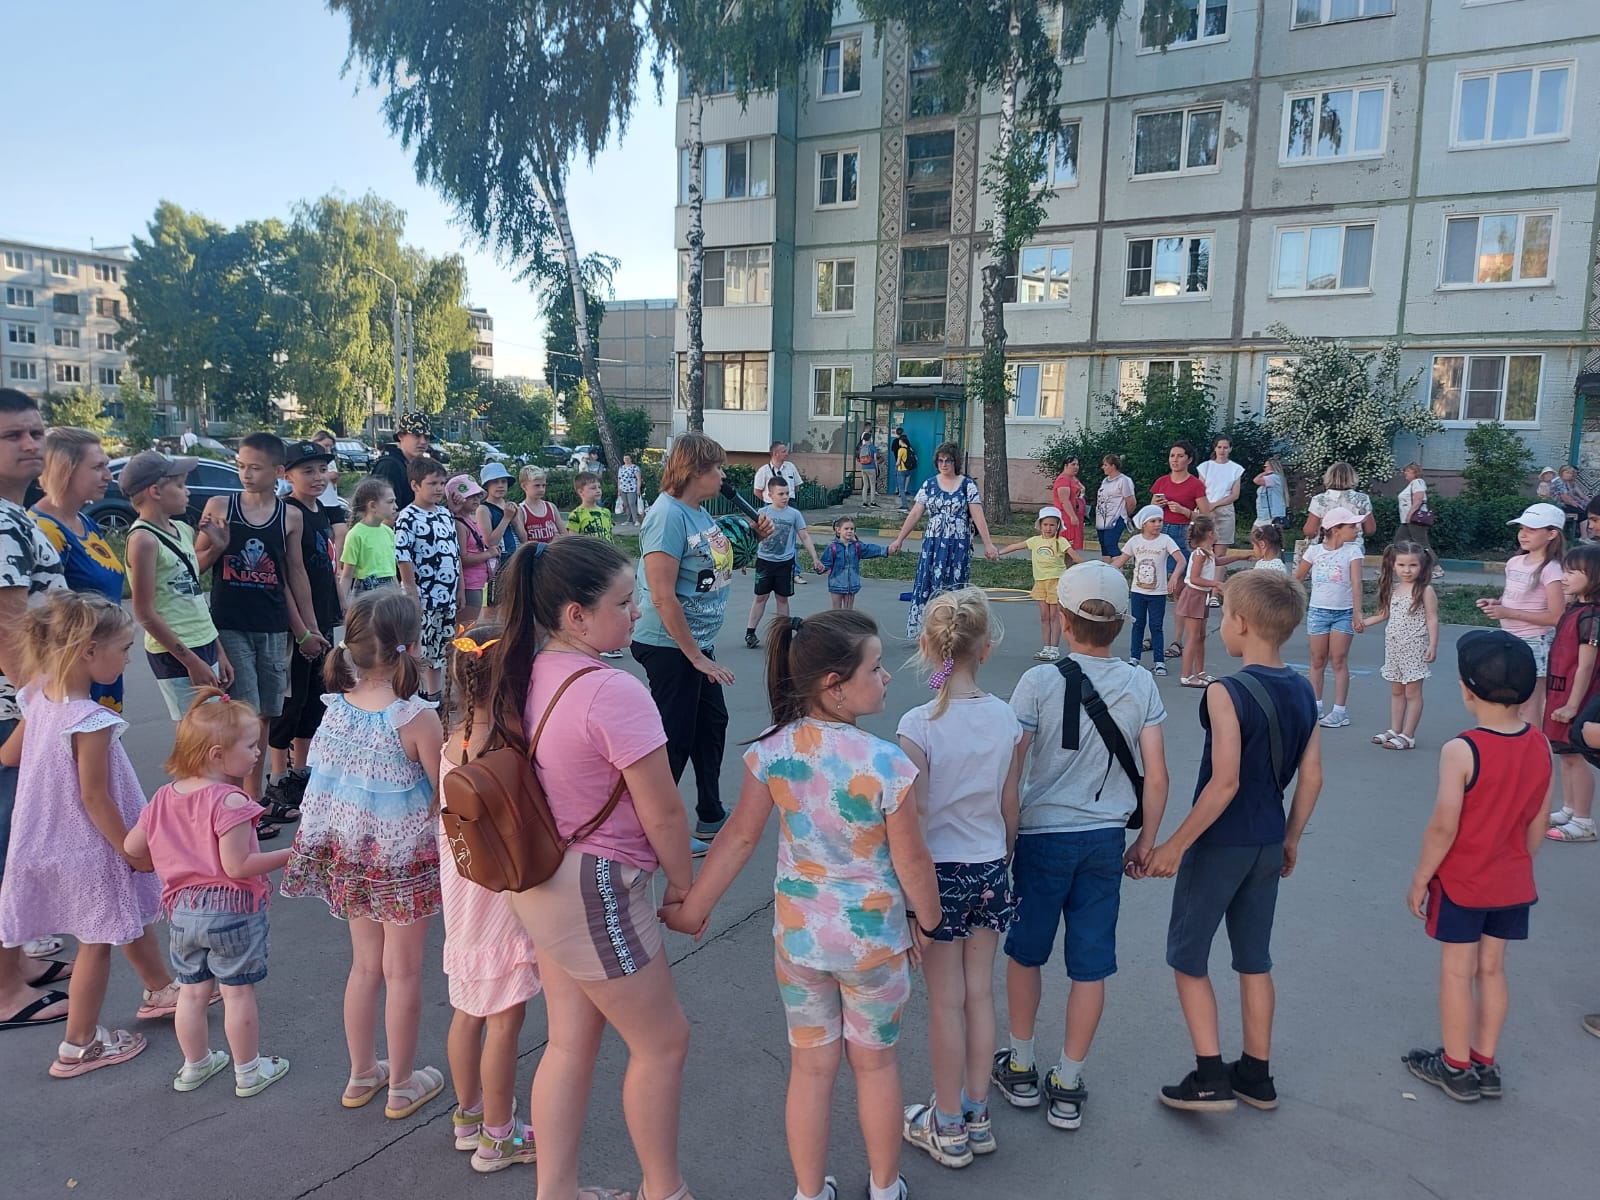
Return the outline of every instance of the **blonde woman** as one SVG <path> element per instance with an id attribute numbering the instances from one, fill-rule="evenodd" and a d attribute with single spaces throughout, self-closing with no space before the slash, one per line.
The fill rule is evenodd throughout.
<path id="1" fill-rule="evenodd" d="M 567 532 L 558 508 L 546 499 L 547 474 L 544 468 L 529 464 L 520 471 L 518 479 L 525 496 L 522 508 L 527 541 L 548 544 Z"/>

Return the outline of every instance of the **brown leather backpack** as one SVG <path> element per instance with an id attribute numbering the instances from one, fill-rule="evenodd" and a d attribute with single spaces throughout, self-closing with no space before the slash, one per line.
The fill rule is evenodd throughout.
<path id="1" fill-rule="evenodd" d="M 595 665 L 573 673 L 557 690 L 535 730 L 527 756 L 508 746 L 489 750 L 445 774 L 442 784 L 444 805 L 440 815 L 456 868 L 464 878 L 492 892 L 523 891 L 547 881 L 557 871 L 568 849 L 598 828 L 614 812 L 625 786 L 620 777 L 603 809 L 570 836 L 562 839 L 535 771 L 534 760 L 543 730 L 563 694 L 576 679 L 601 668 Z"/>

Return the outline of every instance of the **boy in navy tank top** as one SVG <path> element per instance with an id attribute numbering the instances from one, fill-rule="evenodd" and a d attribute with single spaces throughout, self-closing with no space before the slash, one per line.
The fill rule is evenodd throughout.
<path id="1" fill-rule="evenodd" d="M 1270 946 L 1279 880 L 1294 871 L 1299 841 L 1320 793 L 1322 774 L 1316 704 L 1309 682 L 1283 664 L 1280 650 L 1305 613 L 1305 597 L 1296 583 L 1279 573 L 1247 571 L 1233 577 L 1224 587 L 1221 639 L 1229 654 L 1244 660 L 1241 672 L 1208 685 L 1200 715 L 1206 735 L 1193 808 L 1173 836 L 1155 849 L 1144 867 L 1149 876 L 1176 876 L 1166 952 L 1195 1052 L 1197 1066 L 1177 1084 L 1162 1087 L 1157 1098 L 1167 1107 L 1195 1111 L 1234 1110 L 1238 1098 L 1259 1109 L 1274 1109 L 1279 1102 L 1269 1068 L 1274 992 Z M 1244 1051 L 1234 1063 L 1222 1061 L 1216 1002 L 1208 971 L 1211 943 L 1225 919 L 1240 992 Z M 1285 789 L 1299 775 L 1288 816 L 1284 811 Z"/>
<path id="2" fill-rule="evenodd" d="M 242 439 L 236 463 L 243 491 L 239 496 L 209 498 L 202 515 L 195 547 L 201 570 L 213 571 L 210 607 L 221 645 L 235 672 L 229 695 L 251 705 L 261 715 L 261 743 L 268 742 L 272 720 L 280 715 L 287 689 L 290 641 L 307 660 L 317 660 L 331 645 L 319 632 L 301 548 L 303 529 L 301 510 L 287 506 L 275 493 L 287 454 L 282 440 L 269 433 L 254 433 Z M 260 801 L 265 755 L 241 784 L 248 796 Z M 276 826 L 261 826 L 259 837 L 276 836 Z"/>
<path id="3" fill-rule="evenodd" d="M 1519 638 L 1503 630 L 1477 629 L 1463 635 L 1456 646 L 1463 701 L 1477 724 L 1441 748 L 1438 795 L 1406 901 L 1413 915 L 1425 921 L 1428 935 L 1441 943 L 1440 1016 L 1443 1047 L 1412 1050 L 1402 1059 L 1412 1074 L 1458 1101 L 1501 1098 L 1502 1080 L 1495 1053 L 1509 1002 L 1504 963 L 1508 940 L 1527 940 L 1531 905 L 1537 900 L 1531 857 L 1544 840 L 1548 821 L 1545 802 L 1552 775 L 1549 743 L 1543 733 L 1519 718 L 1518 711 L 1537 687 L 1538 671 L 1532 650 Z"/>

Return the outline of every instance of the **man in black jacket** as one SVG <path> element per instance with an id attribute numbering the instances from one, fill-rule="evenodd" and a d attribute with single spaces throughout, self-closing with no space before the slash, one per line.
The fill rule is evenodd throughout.
<path id="1" fill-rule="evenodd" d="M 413 490 L 407 478 L 407 463 L 428 454 L 432 428 L 427 414 L 420 411 L 413 411 L 402 416 L 398 424 L 396 442 L 385 445 L 381 453 L 371 467 L 371 474 L 386 480 L 394 490 L 397 508 L 402 509 L 413 502 L 414 496 Z"/>

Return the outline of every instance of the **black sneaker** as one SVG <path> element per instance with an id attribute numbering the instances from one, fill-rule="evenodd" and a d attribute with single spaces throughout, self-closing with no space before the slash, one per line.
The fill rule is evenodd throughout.
<path id="1" fill-rule="evenodd" d="M 1178 1085 L 1163 1086 L 1157 1097 L 1164 1106 L 1180 1110 L 1210 1112 L 1232 1111 L 1238 1106 L 1233 1089 L 1226 1078 L 1216 1081 L 1205 1081 L 1201 1079 L 1197 1070 L 1191 1070 Z"/>
<path id="2" fill-rule="evenodd" d="M 749 648 L 759 648 L 761 644 L 756 634 L 752 631 L 747 631 L 744 638 L 745 645 Z"/>
<path id="3" fill-rule="evenodd" d="M 1013 1106 L 1021 1108 L 1037 1108 L 1041 1102 L 1038 1074 L 1036 1068 L 1018 1068 L 1011 1064 L 1012 1050 L 1006 1046 L 995 1053 L 991 1073 L 992 1080 L 1006 1100 Z"/>
<path id="4" fill-rule="evenodd" d="M 1081 1078 L 1075 1081 L 1073 1086 L 1064 1086 L 1057 1070 L 1052 1068 L 1046 1076 L 1043 1086 L 1048 1099 L 1047 1120 L 1052 1127 L 1068 1130 L 1076 1130 L 1081 1126 L 1083 1106 L 1087 1097 L 1087 1091 Z"/>
<path id="5" fill-rule="evenodd" d="M 1503 1094 L 1503 1088 L 1500 1070 L 1497 1064 L 1475 1064 L 1474 1069 L 1478 1080 L 1479 1092 L 1482 1098 L 1489 1099 L 1501 1099 Z"/>
<path id="6" fill-rule="evenodd" d="M 1270 1076 L 1258 1081 L 1253 1081 L 1242 1078 L 1239 1072 L 1239 1061 L 1227 1063 L 1230 1083 L 1236 1098 L 1255 1108 L 1265 1111 L 1274 1110 L 1279 1104 L 1273 1080 Z"/>
<path id="7" fill-rule="evenodd" d="M 1438 1087 L 1453 1100 L 1470 1103 L 1479 1100 L 1482 1094 L 1478 1075 L 1470 1066 L 1464 1069 L 1455 1069 L 1445 1062 L 1443 1048 L 1435 1050 L 1413 1049 L 1402 1059 L 1409 1071 L 1417 1078 Z"/>

